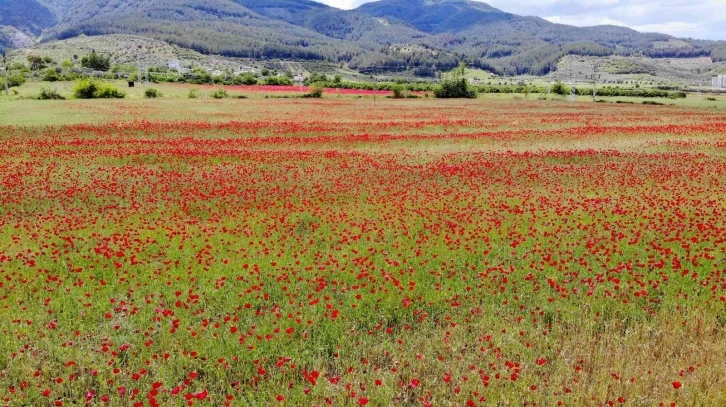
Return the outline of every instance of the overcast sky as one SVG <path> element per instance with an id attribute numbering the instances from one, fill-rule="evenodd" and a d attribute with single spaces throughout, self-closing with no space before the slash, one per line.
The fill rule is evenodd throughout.
<path id="1" fill-rule="evenodd" d="M 609 24 L 625 26 L 644 32 L 659 32 L 681 37 L 726 40 L 726 0 L 491 0 L 487 3 L 502 10 L 516 14 L 540 16 L 553 22 L 582 26 Z M 317 0 L 335 7 L 349 9 L 371 0 Z"/>

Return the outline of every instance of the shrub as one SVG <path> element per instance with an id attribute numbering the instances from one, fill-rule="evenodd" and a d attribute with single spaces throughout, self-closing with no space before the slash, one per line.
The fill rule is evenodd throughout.
<path id="1" fill-rule="evenodd" d="M 309 92 L 302 97 L 306 98 L 322 98 L 322 96 L 324 92 L 324 88 L 322 85 L 318 84 L 313 84 L 310 88 Z"/>
<path id="2" fill-rule="evenodd" d="M 560 81 L 559 80 L 554 83 L 551 89 L 551 92 L 558 95 L 565 95 L 569 93 L 569 91 L 565 85 Z"/>
<path id="3" fill-rule="evenodd" d="M 81 65 L 86 68 L 92 69 L 98 71 L 108 71 L 110 68 L 110 58 L 96 54 L 94 50 L 92 53 L 83 57 L 81 61 Z"/>
<path id="4" fill-rule="evenodd" d="M 248 73 L 244 74 L 238 75 L 233 78 L 233 84 L 238 85 L 254 85 L 258 84 L 258 80 L 257 79 L 254 75 L 250 73 Z"/>
<path id="5" fill-rule="evenodd" d="M 465 66 L 462 62 L 453 72 L 451 76 L 443 81 L 434 91 L 435 96 L 438 98 L 476 98 L 476 92 L 468 88 L 468 83 L 464 76 Z"/>
<path id="6" fill-rule="evenodd" d="M 15 72 L 10 72 L 7 79 L 8 79 L 8 87 L 16 87 L 20 86 L 26 82 L 26 78 L 24 74 L 21 72 L 17 71 Z"/>
<path id="7" fill-rule="evenodd" d="M 390 88 L 393 93 L 392 97 L 395 99 L 401 99 L 406 97 L 404 92 L 405 90 L 403 85 L 399 84 L 395 84 Z"/>
<path id="8" fill-rule="evenodd" d="M 663 105 L 665 104 L 653 101 L 643 101 L 642 104 L 645 105 Z"/>
<path id="9" fill-rule="evenodd" d="M 201 93 L 199 89 L 190 89 L 187 96 L 190 99 L 195 99 L 200 97 L 201 95 Z"/>
<path id="10" fill-rule="evenodd" d="M 125 98 L 125 93 L 108 83 L 104 83 L 89 79 L 85 79 L 78 82 L 74 88 L 74 97 L 81 99 L 108 98 Z"/>
<path id="11" fill-rule="evenodd" d="M 59 81 L 61 78 L 59 74 L 56 70 L 55 68 L 49 68 L 44 71 L 42 79 L 43 81 L 52 82 Z"/>
<path id="12" fill-rule="evenodd" d="M 61 76 L 61 80 L 64 81 L 75 81 L 83 78 L 85 76 L 81 73 L 75 72 L 67 72 Z"/>
<path id="13" fill-rule="evenodd" d="M 205 70 L 201 68 L 193 68 L 191 72 L 192 76 L 191 83 L 198 84 L 208 84 L 213 82 L 213 79 L 210 73 Z"/>
<path id="14" fill-rule="evenodd" d="M 217 99 L 221 99 L 228 98 L 229 96 L 226 90 L 224 89 L 218 89 L 210 95 L 213 98 Z"/>
<path id="15" fill-rule="evenodd" d="M 30 69 L 33 71 L 38 71 L 46 68 L 47 64 L 46 58 L 36 55 L 27 55 L 26 58 L 28 61 L 30 65 Z"/>
<path id="16" fill-rule="evenodd" d="M 87 79 L 85 79 L 78 82 L 77 83 L 74 88 L 74 97 L 81 99 L 90 99 L 94 98 L 95 93 L 97 89 L 97 82 Z"/>
<path id="17" fill-rule="evenodd" d="M 7 68 L 10 72 L 13 71 L 30 72 L 30 70 L 27 65 L 24 64 L 19 62 L 13 62 L 12 64 L 11 62 Z"/>
<path id="18" fill-rule="evenodd" d="M 288 86 L 293 85 L 293 81 L 291 78 L 284 76 L 271 76 L 266 79 L 266 85 L 277 86 Z"/>
<path id="19" fill-rule="evenodd" d="M 144 93 L 144 97 L 147 98 L 157 98 L 163 96 L 161 92 L 154 88 L 147 88 Z"/>
<path id="20" fill-rule="evenodd" d="M 36 99 L 41 100 L 65 100 L 65 97 L 62 96 L 54 89 L 43 87 L 41 90 L 40 94 L 36 97 Z"/>
<path id="21" fill-rule="evenodd" d="M 123 98 L 127 95 L 125 93 L 112 85 L 108 83 L 100 83 L 95 94 L 95 98 Z"/>
<path id="22" fill-rule="evenodd" d="M 717 99 L 713 97 L 707 97 L 706 100 L 709 101 L 716 101 Z"/>

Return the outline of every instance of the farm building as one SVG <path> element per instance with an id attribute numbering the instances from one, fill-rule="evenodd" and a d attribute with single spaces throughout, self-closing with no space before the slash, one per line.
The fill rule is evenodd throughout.
<path id="1" fill-rule="evenodd" d="M 712 82 L 712 86 L 718 88 L 726 88 L 726 75 L 720 75 L 716 77 L 713 77 Z"/>

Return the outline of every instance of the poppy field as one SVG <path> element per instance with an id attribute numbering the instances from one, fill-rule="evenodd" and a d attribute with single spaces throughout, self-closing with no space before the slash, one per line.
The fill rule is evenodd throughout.
<path id="1" fill-rule="evenodd" d="M 34 114 L 66 116 L 69 124 L 1 124 L 0 129 L 0 406 L 714 406 L 726 404 L 726 116 L 723 111 L 680 107 L 509 100 L 443 101 L 327 98 L 322 100 L 80 101 L 37 103 Z"/>

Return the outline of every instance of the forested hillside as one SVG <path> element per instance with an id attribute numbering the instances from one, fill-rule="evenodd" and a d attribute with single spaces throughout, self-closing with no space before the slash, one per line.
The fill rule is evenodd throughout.
<path id="1" fill-rule="evenodd" d="M 545 74 L 553 70 L 561 59 L 566 55 L 601 56 L 692 57 L 710 56 L 716 60 L 726 60 L 726 46 L 724 42 L 677 39 L 663 34 L 643 33 L 617 26 L 576 27 L 552 23 L 538 17 L 524 17 L 504 12 L 481 2 L 466 0 L 383 0 L 365 4 L 356 10 L 344 11 L 309 0 L 0 0 L 0 25 L 13 26 L 44 41 L 73 38 L 81 35 L 132 34 L 149 37 L 208 54 L 261 59 L 319 60 L 339 63 L 364 72 L 407 70 L 422 76 L 432 76 L 464 61 L 473 66 L 501 74 Z M 0 38 L 0 47 L 10 46 L 9 42 Z"/>
<path id="2" fill-rule="evenodd" d="M 43 29 L 54 26 L 57 22 L 56 17 L 46 5 L 36 0 L 0 0 L 0 26 L 10 26 L 26 32 L 29 34 L 39 35 Z"/>

